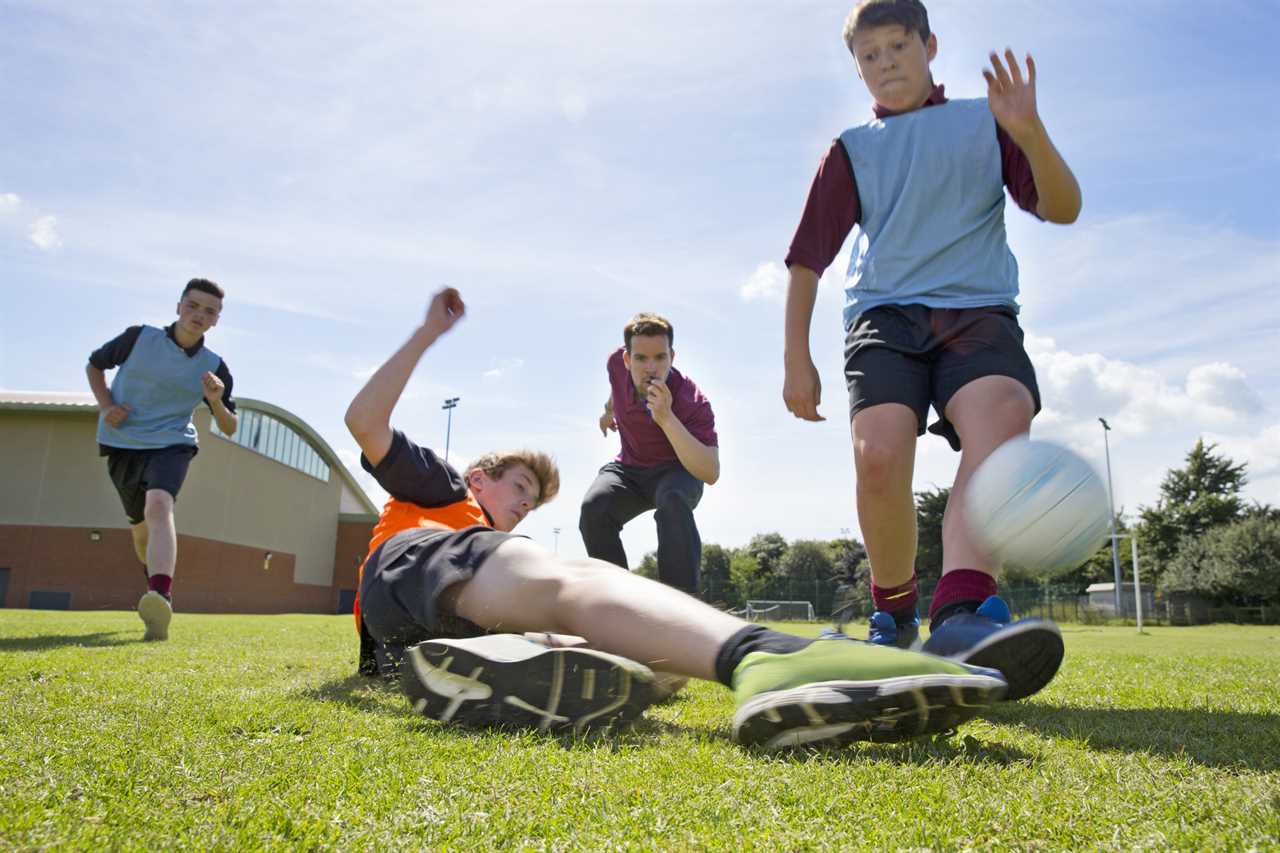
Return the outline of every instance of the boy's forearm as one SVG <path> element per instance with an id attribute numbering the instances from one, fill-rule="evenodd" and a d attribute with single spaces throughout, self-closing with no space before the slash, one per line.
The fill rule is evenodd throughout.
<path id="1" fill-rule="evenodd" d="M 238 416 L 226 407 L 222 399 L 218 398 L 210 403 L 211 414 L 216 422 L 220 431 L 225 435 L 229 436 L 233 435 L 238 427 Z"/>
<path id="2" fill-rule="evenodd" d="M 87 364 L 86 369 L 86 374 L 90 388 L 100 409 L 107 409 L 115 404 L 107 385 L 104 372 L 92 364 Z"/>
<path id="3" fill-rule="evenodd" d="M 1081 189 L 1072 171 L 1056 148 L 1042 123 L 1037 122 L 1035 130 L 1023 139 L 1014 139 L 1025 155 L 1031 170 L 1038 198 L 1037 213 L 1043 218 L 1054 223 L 1067 224 L 1074 222 L 1078 216 L 1082 205 Z"/>
<path id="4" fill-rule="evenodd" d="M 788 362 L 794 360 L 807 361 L 810 357 L 809 339 L 812 316 L 816 300 L 819 277 L 815 271 L 795 263 L 790 269 L 790 275 L 786 299 L 785 324 L 784 360 Z"/>
<path id="5" fill-rule="evenodd" d="M 349 405 L 344 421 L 359 443 L 363 434 L 384 430 L 389 433 L 390 416 L 405 388 L 420 358 L 439 336 L 420 326 L 405 343 L 373 374 Z"/>
<path id="6" fill-rule="evenodd" d="M 679 460 L 685 469 L 696 478 L 709 485 L 713 484 L 718 480 L 720 472 L 717 448 L 707 446 L 694 437 L 682 423 L 673 414 L 665 425 L 660 425 L 676 453 Z"/>

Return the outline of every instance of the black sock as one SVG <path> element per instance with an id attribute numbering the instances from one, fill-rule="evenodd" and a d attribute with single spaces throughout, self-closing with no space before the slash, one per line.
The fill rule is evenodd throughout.
<path id="1" fill-rule="evenodd" d="M 909 606 L 898 610 L 888 611 L 898 626 L 910 625 L 914 623 L 918 622 L 918 613 L 916 605 L 913 604 Z"/>
<path id="2" fill-rule="evenodd" d="M 946 620 L 960 612 L 974 613 L 982 602 L 974 600 L 961 600 L 945 605 L 930 617 L 930 632 L 937 630 Z"/>
<path id="3" fill-rule="evenodd" d="M 768 629 L 760 625 L 747 625 L 730 637 L 722 646 L 717 654 L 715 665 L 716 679 L 726 686 L 732 688 L 732 676 L 738 665 L 747 654 L 756 651 L 761 651 L 782 654 L 798 651 L 810 645 L 813 640 Z"/>

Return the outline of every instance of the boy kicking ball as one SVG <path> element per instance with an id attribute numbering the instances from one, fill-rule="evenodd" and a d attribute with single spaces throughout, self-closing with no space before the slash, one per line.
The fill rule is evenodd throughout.
<path id="1" fill-rule="evenodd" d="M 1027 56 L 1025 77 L 1012 51 L 990 55 L 985 99 L 948 100 L 929 70 L 939 46 L 920 0 L 862 0 L 848 18 L 843 36 L 874 102 L 875 119 L 847 130 L 831 145 L 814 181 L 787 260 L 790 273 L 786 312 L 784 402 L 796 418 L 819 421 L 820 381 L 809 351 L 809 330 L 820 273 L 832 262 L 851 230 L 858 228 L 845 285 L 845 366 L 857 483 L 857 511 L 872 571 L 871 642 L 908 648 L 918 644 L 915 513 L 911 489 L 917 437 L 924 434 L 931 404 L 940 417 L 927 431 L 943 436 L 961 456 L 943 523 L 943 572 L 930 606 L 931 634 L 923 650 L 1002 671 L 1012 700 L 1032 694 L 1051 681 L 1064 655 L 1061 637 L 1053 623 L 1033 618 L 1012 623 L 1008 607 L 996 594 L 998 565 L 972 538 L 966 526 L 963 494 L 974 469 L 1000 444 L 1028 431 L 1041 399 L 1017 319 L 1018 267 L 1005 241 L 1004 190 L 1021 206 L 1043 220 L 1070 224 L 1082 207 L 1079 185 L 1049 137 L 1036 107 L 1036 64 Z"/>
<path id="2" fill-rule="evenodd" d="M 346 424 L 362 450 L 362 464 L 391 495 L 375 529 L 361 573 L 356 619 L 361 636 L 361 672 L 398 677 L 416 712 L 441 721 L 471 726 L 513 726 L 576 731 L 606 727 L 633 719 L 657 698 L 652 667 L 690 677 L 719 681 L 734 691 L 737 707 L 733 729 L 738 741 L 770 747 L 854 740 L 896 740 L 950 729 L 1002 698 L 1006 683 L 997 673 L 914 652 L 838 640 L 807 640 L 746 623 L 674 589 L 591 559 L 563 560 L 527 539 L 510 533 L 528 513 L 555 496 L 560 484 L 555 464 L 545 454 L 529 451 L 481 456 L 462 474 L 390 426 L 391 414 L 422 354 L 465 315 L 465 307 L 456 289 L 436 293 L 421 324 L 356 395 L 346 414 Z M 518 636 L 526 631 L 583 637 L 591 646 L 550 647 Z"/>

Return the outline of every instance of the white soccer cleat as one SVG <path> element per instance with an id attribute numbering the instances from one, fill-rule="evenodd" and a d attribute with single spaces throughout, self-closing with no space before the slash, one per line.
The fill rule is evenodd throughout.
<path id="1" fill-rule="evenodd" d="M 537 729 L 543 731 L 570 729 L 579 734 L 590 728 L 606 728 L 632 720 L 657 699 L 654 673 L 646 666 L 622 657 L 583 647 L 551 647 L 511 633 L 460 639 L 429 640 L 409 648 L 401 672 L 401 685 L 416 712 L 443 722 L 472 727 L 505 726 Z"/>
<path id="2" fill-rule="evenodd" d="M 168 639 L 168 628 L 173 614 L 171 602 L 155 590 L 149 590 L 140 599 L 137 606 L 137 611 L 145 626 L 143 641 L 159 641 Z"/>

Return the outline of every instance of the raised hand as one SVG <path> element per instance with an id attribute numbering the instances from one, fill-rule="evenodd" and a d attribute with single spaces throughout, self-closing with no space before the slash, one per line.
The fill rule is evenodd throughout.
<path id="1" fill-rule="evenodd" d="M 428 308 L 423 327 L 434 336 L 438 336 L 450 330 L 465 314 L 465 306 L 457 289 L 450 287 L 446 287 L 435 294 Z"/>
<path id="2" fill-rule="evenodd" d="M 212 372 L 206 372 L 202 378 L 202 391 L 205 399 L 211 403 L 215 402 L 221 398 L 225 388 L 224 383 Z"/>
<path id="3" fill-rule="evenodd" d="M 988 85 L 988 104 L 993 115 L 999 124 L 1017 143 L 1036 131 L 1040 124 L 1035 91 L 1036 69 L 1034 61 L 1030 54 L 1026 55 L 1027 74 L 1024 78 L 1012 49 L 1007 48 L 1004 57 L 1008 67 L 994 50 L 989 56 L 991 68 L 982 70 Z"/>

